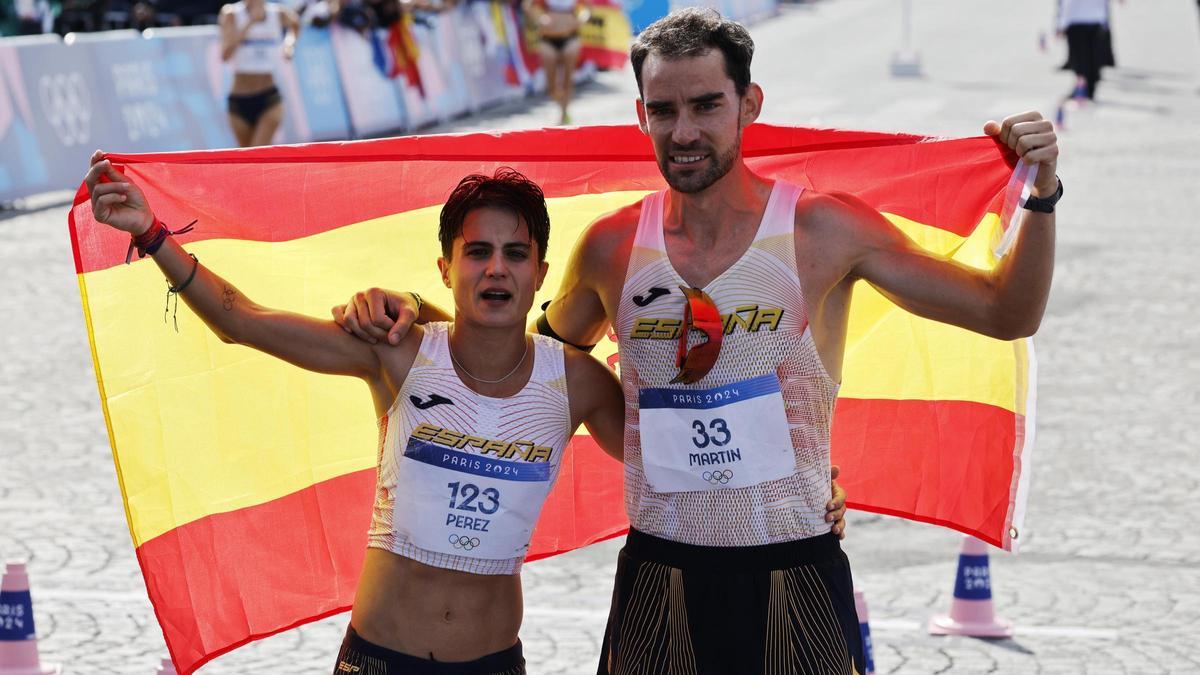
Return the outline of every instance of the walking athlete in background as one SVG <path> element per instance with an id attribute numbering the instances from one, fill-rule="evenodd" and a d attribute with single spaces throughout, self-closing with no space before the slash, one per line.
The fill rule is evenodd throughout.
<path id="1" fill-rule="evenodd" d="M 590 15 L 588 5 L 581 0 L 534 0 L 528 3 L 527 13 L 537 29 L 538 39 L 537 51 L 546 80 L 547 95 L 560 106 L 560 125 L 570 125 L 571 119 L 568 109 L 574 92 L 574 75 L 579 63 L 582 46 L 580 32 Z"/>
<path id="2" fill-rule="evenodd" d="M 292 59 L 300 22 L 293 12 L 280 4 L 263 0 L 242 0 L 222 6 L 219 16 L 222 61 L 232 61 L 233 83 L 228 99 L 228 118 L 239 147 L 269 145 L 283 120 L 284 110 L 281 96 L 272 76 L 280 55 L 287 59 Z"/>

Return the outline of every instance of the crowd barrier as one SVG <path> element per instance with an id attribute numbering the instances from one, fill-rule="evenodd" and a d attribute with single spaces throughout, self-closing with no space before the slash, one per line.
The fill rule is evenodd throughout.
<path id="1" fill-rule="evenodd" d="M 229 147 L 234 145 L 224 107 L 232 73 L 220 60 L 216 26 L 73 34 L 64 40 L 54 35 L 0 39 L 0 201 L 78 185 L 92 150 L 102 148 L 127 153 Z M 285 122 L 274 142 L 289 143 L 356 138 L 406 132 L 540 91 L 543 87 L 528 31 L 509 2 L 471 0 L 444 12 L 407 14 L 400 25 L 365 34 L 337 25 L 301 30 L 292 61 L 279 60 L 274 75 L 286 105 Z M 627 57 L 631 26 L 616 0 L 593 0 L 593 15 L 583 30 L 583 69 L 622 67 Z"/>

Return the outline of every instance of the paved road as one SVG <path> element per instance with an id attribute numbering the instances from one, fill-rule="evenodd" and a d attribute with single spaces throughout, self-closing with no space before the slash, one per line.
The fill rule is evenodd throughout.
<path id="1" fill-rule="evenodd" d="M 1000 641 L 927 637 L 922 628 L 928 616 L 949 606 L 959 536 L 941 529 L 870 515 L 853 515 L 848 550 L 871 609 L 877 671 L 892 673 L 1200 673 L 1200 535 L 1194 521 L 1199 512 L 1200 366 L 1195 349 L 1200 333 L 1191 311 L 1200 294 L 1191 263 L 1200 241 L 1193 219 L 1200 210 L 1200 35 L 1194 2 L 1120 4 L 1113 27 L 1120 66 L 1102 83 L 1097 105 L 1067 114 L 1061 171 L 1066 183 L 1054 293 L 1037 342 L 1040 380 L 1036 459 L 1023 554 L 991 556 L 996 604 L 1019 627 L 1015 639 Z M 91 368 L 64 222 L 63 194 L 31 200 L 21 210 L 0 215 L 0 418 L 0 556 L 29 558 L 44 659 L 65 663 L 71 673 L 150 673 L 165 650 L 144 593 L 124 522 Z M 754 76 L 765 85 L 767 122 L 916 131 L 946 135 L 975 134 L 984 120 L 1029 107 L 1051 112 L 1072 79 L 1054 68 L 1063 59 L 1060 45 L 1038 52 L 1038 31 L 1049 24 L 1053 3 L 1024 0 L 989 4 L 928 0 L 917 4 L 914 26 L 926 73 L 922 79 L 892 80 L 886 68 L 900 38 L 898 4 L 891 0 L 831 0 L 785 12 L 752 28 L 759 46 Z M 617 544 L 609 543 L 526 567 L 527 619 L 524 634 L 531 673 L 586 673 L 594 669 Z M 263 641 L 216 660 L 203 674 L 328 672 L 346 620 L 343 615 Z M 633 78 L 628 72 L 604 74 L 584 91 L 574 117 L 581 124 L 632 121 Z M 552 104 L 525 104 L 447 126 L 445 130 L 529 127 L 553 120 Z"/>

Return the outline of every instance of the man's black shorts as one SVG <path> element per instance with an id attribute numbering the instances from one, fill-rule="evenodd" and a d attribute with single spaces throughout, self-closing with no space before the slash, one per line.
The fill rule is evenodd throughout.
<path id="1" fill-rule="evenodd" d="M 829 534 L 799 541 L 752 547 L 705 547 L 677 543 L 632 530 L 619 557 L 612 606 L 600 658 L 599 675 L 650 674 L 695 675 L 756 673 L 773 674 L 809 673 L 847 675 L 864 672 L 864 659 L 848 561 L 835 535 Z"/>

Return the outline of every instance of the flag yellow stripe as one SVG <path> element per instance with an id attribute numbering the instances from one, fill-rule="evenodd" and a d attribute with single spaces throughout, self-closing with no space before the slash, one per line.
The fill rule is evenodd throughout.
<path id="1" fill-rule="evenodd" d="M 111 440 L 120 470 L 135 545 L 206 515 L 236 510 L 275 499 L 327 479 L 374 466 L 376 442 L 371 401 L 366 387 L 353 379 L 311 374 L 245 347 L 224 344 L 181 302 L 178 308 L 179 332 L 175 333 L 169 312 L 164 322 L 165 283 L 153 261 L 146 260 L 81 275 L 80 284 L 92 322 L 94 356 L 108 413 Z M 305 238 L 277 243 L 236 240 L 207 240 L 186 245 L 206 265 L 260 304 L 322 317 L 356 291 L 374 285 L 418 290 L 429 301 L 451 308 L 451 297 L 440 281 L 435 261 L 440 254 L 437 232 L 438 206 L 372 220 Z M 646 192 L 622 192 L 551 200 L 552 238 L 549 275 L 534 310 L 557 289 L 573 241 L 594 217 L 640 199 Z"/>
<path id="2" fill-rule="evenodd" d="M 374 466 L 376 441 L 371 403 L 367 389 L 355 380 L 310 374 L 244 347 L 220 343 L 182 303 L 178 308 L 179 333 L 160 312 L 166 288 L 152 260 L 81 275 L 92 330 L 94 354 L 136 545 L 197 518 L 265 503 L 316 483 Z M 263 305 L 322 316 L 356 291 L 373 285 L 419 290 L 428 301 L 450 308 L 451 299 L 436 270 L 438 206 L 363 222 L 305 238 L 277 243 L 236 240 L 207 240 L 187 245 L 200 260 Z M 1013 409 L 1013 347 L 1004 342 L 981 346 L 979 337 L 912 318 L 862 290 L 856 297 L 843 396 L 971 400 Z M 553 227 L 549 276 L 537 301 L 539 305 L 556 290 L 572 243 L 594 217 L 641 199 L 645 191 L 579 196 L 549 200 Z M 987 265 L 986 247 L 934 228 L 892 218 L 925 247 Z M 881 341 L 892 346 L 897 363 L 858 362 L 855 344 Z M 614 352 L 615 345 L 606 341 L 594 353 L 603 360 Z M 912 354 L 927 355 L 924 367 L 906 365 L 923 363 Z"/>
<path id="3" fill-rule="evenodd" d="M 864 399 L 958 400 L 986 403 L 1024 415 L 1027 387 L 1027 355 L 1025 342 L 996 340 L 941 323 L 920 318 L 901 310 L 864 282 L 855 287 L 843 371 L 842 397 Z M 990 213 L 968 238 L 891 215 L 887 217 L 922 247 L 974 267 L 986 269 L 997 263 L 991 249 L 1001 232 L 1000 217 Z"/>
<path id="4" fill-rule="evenodd" d="M 89 332 L 89 346 L 92 356 L 99 394 L 104 415 L 106 430 L 112 450 L 118 483 L 123 497 L 122 501 L 130 531 L 134 532 L 133 520 L 129 509 L 128 500 L 123 498 L 127 495 L 124 474 L 121 468 L 120 458 L 116 450 L 117 446 L 106 392 L 105 383 L 102 376 L 96 343 L 94 338 L 95 334 L 86 283 L 84 281 L 84 275 L 80 274 L 77 278 L 80 292 L 84 320 Z M 139 544 L 135 537 L 135 547 Z"/>

